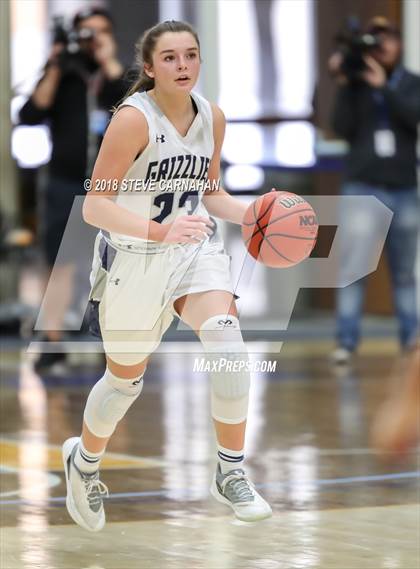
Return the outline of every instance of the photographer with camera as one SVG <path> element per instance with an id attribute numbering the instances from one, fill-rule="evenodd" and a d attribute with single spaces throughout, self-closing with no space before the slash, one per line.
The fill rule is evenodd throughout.
<path id="1" fill-rule="evenodd" d="M 52 140 L 52 154 L 49 166 L 49 178 L 45 193 L 45 204 L 43 217 L 45 254 L 48 266 L 53 267 L 75 196 L 84 194 L 83 182 L 86 177 L 90 177 L 92 167 L 113 106 L 123 97 L 127 89 L 127 82 L 123 79 L 124 69 L 117 57 L 112 20 L 109 12 L 101 8 L 92 8 L 78 13 L 74 18 L 72 28 L 68 31 L 59 20 L 55 22 L 53 46 L 42 76 L 30 97 L 19 113 L 21 123 L 31 125 L 48 122 Z M 61 340 L 64 317 L 72 301 L 72 291 L 76 270 L 74 259 L 66 259 L 61 255 L 57 261 L 44 303 L 43 324 L 48 340 L 57 341 Z M 44 371 L 65 360 L 65 355 L 57 353 L 43 353 L 35 365 L 36 371 Z M 83 260 L 83 254 L 90 258 L 90 251 L 85 251 L 88 228 L 82 221 L 76 244 L 72 244 L 73 251 L 78 251 L 78 266 Z"/>
<path id="2" fill-rule="evenodd" d="M 415 266 L 418 224 L 417 165 L 416 146 L 418 125 L 420 121 L 420 77 L 406 70 L 401 64 L 402 46 L 399 30 L 383 17 L 376 17 L 371 21 L 366 34 L 349 33 L 346 39 L 340 36 L 339 49 L 329 60 L 329 69 L 338 86 L 332 116 L 332 125 L 335 132 L 349 143 L 342 195 L 374 196 L 386 205 L 394 214 L 385 245 L 392 281 L 394 301 L 399 324 L 399 337 L 402 350 L 407 349 L 414 344 L 418 327 L 416 300 Z M 361 210 L 346 205 L 341 227 L 341 276 L 350 279 L 365 261 L 364 255 L 374 246 L 376 234 L 375 217 L 369 214 L 369 208 Z M 331 356 L 334 362 L 340 364 L 347 363 L 358 345 L 365 288 L 365 278 L 346 287 L 337 289 L 337 347 Z M 361 232 L 365 235 L 366 251 L 361 252 L 352 247 L 353 236 Z"/>

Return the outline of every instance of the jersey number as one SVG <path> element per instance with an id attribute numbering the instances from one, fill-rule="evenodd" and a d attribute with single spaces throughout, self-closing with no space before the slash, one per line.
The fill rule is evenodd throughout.
<path id="1" fill-rule="evenodd" d="M 153 204 L 157 207 L 161 209 L 160 213 L 151 220 L 162 223 L 164 219 L 170 215 L 173 209 L 175 193 L 164 193 L 155 197 Z M 184 207 L 188 199 L 187 210 L 187 214 L 192 214 L 198 206 L 198 191 L 189 191 L 181 194 L 178 205 L 179 208 Z"/>

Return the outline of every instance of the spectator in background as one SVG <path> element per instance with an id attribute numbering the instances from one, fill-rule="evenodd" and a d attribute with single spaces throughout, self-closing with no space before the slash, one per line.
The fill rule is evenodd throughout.
<path id="1" fill-rule="evenodd" d="M 20 119 L 23 124 L 34 125 L 48 120 L 52 139 L 52 154 L 49 166 L 49 178 L 46 190 L 45 214 L 41 220 L 44 225 L 44 241 L 46 260 L 51 269 L 57 261 L 44 303 L 43 328 L 46 332 L 46 340 L 58 342 L 61 338 L 65 314 L 71 303 L 73 284 L 76 271 L 75 259 L 61 255 L 56 259 L 63 234 L 68 220 L 75 196 L 84 194 L 83 180 L 90 176 L 99 145 L 108 122 L 111 108 L 123 97 L 128 87 L 123 77 L 124 70 L 117 56 L 111 16 L 105 9 L 91 8 L 77 14 L 73 20 L 74 36 L 69 42 L 66 34 L 58 29 L 43 75 L 29 99 L 20 111 Z M 64 362 L 65 353 L 42 353 L 34 368 L 39 372 L 49 370 L 56 364 Z M 73 252 L 78 247 L 78 255 L 91 257 L 85 238 L 90 229 L 81 222 Z"/>
<path id="2" fill-rule="evenodd" d="M 399 324 L 399 335 L 402 348 L 407 350 L 415 341 L 418 323 L 416 303 L 415 267 L 418 225 L 418 207 L 416 158 L 417 129 L 420 119 L 420 77 L 406 70 L 401 64 L 402 44 L 399 30 L 383 17 L 376 17 L 371 22 L 367 30 L 379 40 L 379 45 L 364 55 L 365 69 L 354 79 L 343 73 L 343 55 L 337 52 L 329 59 L 329 68 L 338 85 L 333 112 L 332 125 L 337 134 L 347 140 L 350 146 L 345 168 L 345 178 L 341 195 L 374 196 L 394 212 L 386 243 L 386 249 L 392 281 L 394 301 Z M 337 291 L 337 347 L 332 355 L 334 363 L 347 363 L 358 345 L 365 287 L 365 278 Z M 375 219 L 368 218 L 369 211 L 352 210 L 347 208 L 344 216 L 342 228 L 342 275 L 347 277 L 355 273 L 363 261 L 361 257 L 364 253 L 352 248 L 352 236 L 361 230 L 366 237 L 367 250 L 375 238 Z"/>

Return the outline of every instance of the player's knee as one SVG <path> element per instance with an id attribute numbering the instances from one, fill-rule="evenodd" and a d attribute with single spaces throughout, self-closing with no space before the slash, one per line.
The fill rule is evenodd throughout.
<path id="1" fill-rule="evenodd" d="M 109 371 L 116 377 L 125 379 L 134 378 L 144 374 L 148 361 L 148 356 L 145 356 L 143 360 L 138 354 L 134 359 L 137 360 L 133 364 L 130 358 L 125 357 L 124 359 L 125 354 L 121 355 L 116 355 L 112 354 L 106 356 L 107 364 Z"/>
<path id="2" fill-rule="evenodd" d="M 217 315 L 204 322 L 200 330 L 200 338 L 206 353 L 210 366 L 213 417 L 221 422 L 232 423 L 239 423 L 246 419 L 248 404 L 248 397 L 250 386 L 249 361 L 246 347 L 243 341 L 238 318 L 231 315 Z"/>
<path id="3" fill-rule="evenodd" d="M 105 438 L 111 436 L 114 431 L 117 424 L 123 417 L 130 407 L 139 396 L 143 388 L 143 377 L 124 379 L 115 376 L 107 369 L 104 375 L 95 385 L 90 393 L 85 407 L 84 418 L 86 424 L 91 433 L 99 437 Z"/>
<path id="4" fill-rule="evenodd" d="M 246 353 L 246 348 L 244 344 L 238 318 L 230 314 L 221 314 L 209 318 L 200 326 L 199 336 L 204 348 L 207 353 L 220 353 L 222 352 L 237 353 L 241 351 Z"/>

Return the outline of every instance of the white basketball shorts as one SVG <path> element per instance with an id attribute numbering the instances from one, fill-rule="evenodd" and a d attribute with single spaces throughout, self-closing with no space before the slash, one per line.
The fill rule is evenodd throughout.
<path id="1" fill-rule="evenodd" d="M 195 245 L 169 245 L 151 242 L 122 247 L 116 246 L 99 233 L 96 239 L 92 269 L 90 280 L 92 286 L 90 296 L 91 305 L 98 309 L 99 325 L 105 351 L 113 361 L 122 365 L 133 365 L 141 362 L 157 348 L 163 335 L 170 325 L 176 313 L 173 305 L 176 300 L 184 295 L 211 290 L 224 290 L 234 294 L 230 276 L 230 258 L 224 251 L 222 241 L 212 243 L 208 241 Z"/>

